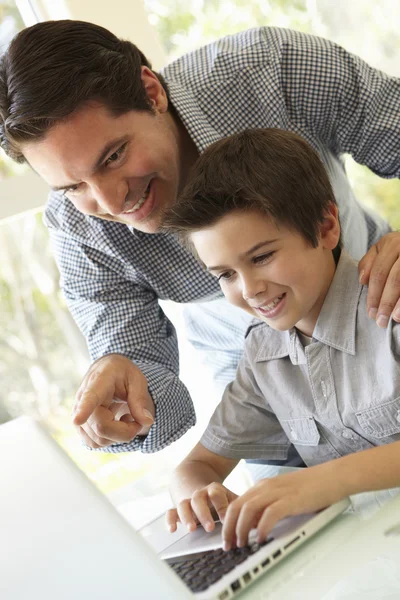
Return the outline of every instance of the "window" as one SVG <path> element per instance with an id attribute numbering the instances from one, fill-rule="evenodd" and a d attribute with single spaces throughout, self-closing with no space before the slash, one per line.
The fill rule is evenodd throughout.
<path id="1" fill-rule="evenodd" d="M 363 0 L 336 3 L 333 11 L 331 2 L 324 0 L 272 0 L 268 2 L 251 2 L 244 0 L 144 0 L 151 24 L 155 27 L 163 44 L 169 62 L 181 55 L 218 38 L 244 29 L 263 25 L 290 28 L 328 38 L 361 57 L 373 66 L 393 75 L 400 76 L 400 35 L 397 25 L 400 19 L 400 4 L 387 0 L 368 6 Z M 399 179 L 385 180 L 376 176 L 368 169 L 354 162 L 350 157 L 346 157 L 346 167 L 358 199 L 384 216 L 396 230 L 400 227 L 400 212 L 397 207 L 400 195 Z"/>

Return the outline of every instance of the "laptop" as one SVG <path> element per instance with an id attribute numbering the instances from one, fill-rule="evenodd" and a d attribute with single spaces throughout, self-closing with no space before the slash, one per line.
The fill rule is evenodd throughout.
<path id="1" fill-rule="evenodd" d="M 41 425 L 28 417 L 21 417 L 0 426 L 0 597 L 9 600 L 89 600 L 129 599 L 164 600 L 192 599 L 205 600 L 226 600 L 234 597 L 347 508 L 349 502 L 345 500 L 318 513 L 285 519 L 276 526 L 264 544 L 251 544 L 244 549 L 234 549 L 225 554 L 222 550 L 220 533 L 206 534 L 199 530 L 191 534 L 170 534 L 172 543 L 158 555 L 145 538 L 132 528 L 107 499 L 81 471 Z M 190 573 L 201 562 L 202 568 Z"/>

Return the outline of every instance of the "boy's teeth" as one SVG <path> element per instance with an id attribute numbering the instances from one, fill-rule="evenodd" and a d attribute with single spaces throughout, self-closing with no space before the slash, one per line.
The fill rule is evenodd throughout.
<path id="1" fill-rule="evenodd" d="M 270 310 L 274 308 L 279 302 L 282 299 L 283 295 L 282 295 L 278 297 L 273 301 L 273 302 L 263 307 L 261 307 L 265 310 Z"/>

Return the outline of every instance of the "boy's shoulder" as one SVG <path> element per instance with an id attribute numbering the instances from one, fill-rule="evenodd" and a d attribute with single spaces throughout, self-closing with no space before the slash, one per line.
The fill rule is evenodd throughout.
<path id="1" fill-rule="evenodd" d="M 245 335 L 245 345 L 244 350 L 249 363 L 281 358 L 289 355 L 288 347 L 289 331 L 279 331 L 272 328 L 266 323 L 260 320 L 255 318 L 250 323 Z"/>

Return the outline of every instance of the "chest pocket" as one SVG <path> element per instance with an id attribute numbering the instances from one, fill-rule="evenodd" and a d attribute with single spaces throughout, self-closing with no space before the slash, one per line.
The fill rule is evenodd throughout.
<path id="1" fill-rule="evenodd" d="M 314 418 L 310 416 L 311 417 L 304 417 L 293 419 L 279 419 L 287 435 L 294 445 L 314 446 L 318 445 L 320 438 L 320 434 L 316 425 Z"/>
<path id="2" fill-rule="evenodd" d="M 356 416 L 361 427 L 365 433 L 377 439 L 400 434 L 400 397 L 394 400 L 356 413 Z"/>

